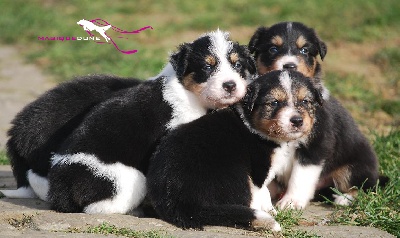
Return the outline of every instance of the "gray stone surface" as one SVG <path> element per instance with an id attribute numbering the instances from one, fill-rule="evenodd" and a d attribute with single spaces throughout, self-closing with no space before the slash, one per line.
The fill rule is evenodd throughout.
<path id="1" fill-rule="evenodd" d="M 67 233 L 72 230 L 81 231 L 86 229 L 90 226 L 96 226 L 105 223 L 111 224 L 122 228 L 127 228 L 139 231 L 161 231 L 174 237 L 217 237 L 221 238 L 236 237 L 265 237 L 265 233 L 232 228 L 222 227 L 206 227 L 204 231 L 188 230 L 183 230 L 169 224 L 159 219 L 147 218 L 139 218 L 129 215 L 112 214 L 108 215 L 98 214 L 94 215 L 81 213 L 69 214 L 71 213 L 58 213 L 50 210 L 49 204 L 38 199 L 16 199 L 0 198 L 0 237 L 111 237 L 116 237 L 112 235 L 108 235 L 80 233 Z M 298 228 L 299 229 L 314 233 L 322 237 L 331 238 L 375 237 L 390 238 L 394 236 L 375 228 L 367 227 L 343 226 L 327 226 L 326 222 L 333 208 L 317 203 L 312 203 L 303 213 L 304 220 Z M 15 188 L 16 184 L 13 178 L 10 166 L 0 166 L 0 184 L 2 188 Z M 278 233 L 276 237 L 282 237 Z M 26 220 L 27 222 L 20 222 Z"/>

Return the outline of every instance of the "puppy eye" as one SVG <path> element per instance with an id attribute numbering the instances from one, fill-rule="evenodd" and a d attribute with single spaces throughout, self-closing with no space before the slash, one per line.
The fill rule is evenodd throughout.
<path id="1" fill-rule="evenodd" d="M 270 105 L 273 107 L 277 107 L 279 105 L 279 101 L 277 100 L 273 100 L 275 101 L 270 102 Z"/>
<path id="2" fill-rule="evenodd" d="M 304 47 L 300 49 L 300 53 L 303 54 L 308 54 L 309 50 L 308 52 L 308 48 Z"/>
<path id="3" fill-rule="evenodd" d="M 305 99 L 304 99 L 300 102 L 304 105 L 308 105 L 309 104 L 309 100 Z"/>
<path id="4" fill-rule="evenodd" d="M 237 61 L 238 62 L 235 62 L 233 67 L 236 69 L 241 69 L 242 67 L 241 63 Z"/>
<path id="5" fill-rule="evenodd" d="M 278 53 L 278 48 L 276 46 L 272 46 L 269 50 L 270 53 L 273 54 Z"/>
<path id="6" fill-rule="evenodd" d="M 204 70 L 208 72 L 210 72 L 212 70 L 213 66 L 209 64 L 207 64 L 203 67 L 203 71 Z"/>

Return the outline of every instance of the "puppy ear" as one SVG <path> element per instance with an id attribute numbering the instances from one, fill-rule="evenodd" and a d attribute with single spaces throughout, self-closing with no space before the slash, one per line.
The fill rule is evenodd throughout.
<path id="1" fill-rule="evenodd" d="M 319 106 L 323 106 L 324 100 L 322 95 L 322 91 L 315 88 L 314 88 L 313 92 L 315 99 Z"/>
<path id="2" fill-rule="evenodd" d="M 254 74 L 257 72 L 256 65 L 254 58 L 249 51 L 248 47 L 244 45 L 240 45 L 239 47 L 241 52 L 240 53 L 244 58 L 246 63 L 245 67 L 249 72 L 250 74 Z"/>
<path id="3" fill-rule="evenodd" d="M 180 45 L 177 52 L 173 53 L 170 57 L 170 62 L 178 77 L 178 78 L 182 78 L 186 70 L 188 64 L 187 59 L 191 48 L 189 43 L 185 43 Z"/>
<path id="4" fill-rule="evenodd" d="M 318 48 L 321 59 L 322 61 L 327 53 L 327 45 L 322 41 L 318 39 Z"/>
<path id="5" fill-rule="evenodd" d="M 250 114 L 252 111 L 260 89 L 260 86 L 258 82 L 256 81 L 254 81 L 247 86 L 247 91 L 245 95 L 242 99 L 241 102 L 245 115 L 250 115 Z"/>
<path id="6" fill-rule="evenodd" d="M 258 28 L 251 38 L 249 44 L 248 43 L 249 50 L 251 54 L 254 54 L 261 43 L 260 39 L 264 36 L 265 32 L 267 32 L 268 28 L 263 26 L 262 26 Z"/>

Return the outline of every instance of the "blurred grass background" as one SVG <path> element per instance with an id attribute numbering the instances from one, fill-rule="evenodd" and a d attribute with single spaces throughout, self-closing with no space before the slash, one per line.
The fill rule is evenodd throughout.
<path id="1" fill-rule="evenodd" d="M 24 1 L 0 0 L 0 43 L 16 46 L 28 62 L 36 64 L 58 81 L 68 80 L 77 75 L 104 73 L 145 79 L 158 73 L 167 61 L 169 52 L 173 51 L 181 43 L 194 40 L 202 33 L 219 28 L 230 32 L 233 39 L 243 44 L 247 44 L 255 29 L 261 25 L 269 26 L 279 21 L 300 21 L 315 29 L 319 35 L 328 45 L 328 53 L 322 64 L 325 75 L 324 80 L 332 95 L 338 98 L 350 112 L 373 143 L 381 160 L 381 172 L 391 177 L 391 189 L 380 191 L 381 196 L 398 197 L 395 201 L 399 205 L 400 189 L 399 181 L 400 155 L 400 6 L 399 0 L 372 0 L 334 1 L 312 0 L 307 1 L 273 0 L 256 0 L 252 1 L 226 0 L 181 1 L 177 0 L 155 1 L 138 0 L 132 1 L 42 0 Z M 112 45 L 78 41 L 39 41 L 37 36 L 88 36 L 76 22 L 82 19 L 90 20 L 100 18 L 124 30 L 135 30 L 149 25 L 153 28 L 117 41 L 120 48 L 124 50 L 137 49 L 138 53 L 127 55 L 118 52 Z M 394 204 L 383 201 L 379 204 L 393 211 L 385 214 L 386 218 L 400 220 L 398 206 L 396 212 Z M 367 219 L 367 225 L 376 224 L 376 218 Z M 400 227 L 398 222 L 385 229 L 395 233 L 391 227 Z M 4 153 L 0 153 L 0 161 L 6 160 Z M 110 29 L 106 34 L 113 34 Z"/>

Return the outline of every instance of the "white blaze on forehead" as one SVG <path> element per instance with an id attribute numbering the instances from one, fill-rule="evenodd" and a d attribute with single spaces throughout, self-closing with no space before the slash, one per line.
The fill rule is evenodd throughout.
<path id="1" fill-rule="evenodd" d="M 206 34 L 209 36 L 211 43 L 209 50 L 213 53 L 220 59 L 226 59 L 227 57 L 228 51 L 229 53 L 232 49 L 232 41 L 228 41 L 229 35 L 229 33 L 221 31 L 218 29 L 219 30 Z"/>
<path id="2" fill-rule="evenodd" d="M 292 22 L 288 22 L 287 25 L 287 32 L 289 32 L 289 34 L 292 30 Z"/>
<path id="3" fill-rule="evenodd" d="M 287 95 L 289 107 L 293 105 L 293 97 L 291 87 L 292 89 L 292 80 L 290 77 L 288 72 L 287 71 L 283 71 L 280 75 L 279 78 L 281 86 L 282 86 L 285 91 Z"/>

